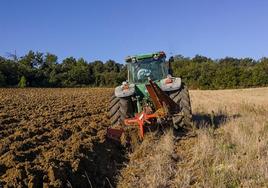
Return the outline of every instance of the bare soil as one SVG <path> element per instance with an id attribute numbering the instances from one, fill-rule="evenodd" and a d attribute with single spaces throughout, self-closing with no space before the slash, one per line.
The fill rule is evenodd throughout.
<path id="1" fill-rule="evenodd" d="M 106 106 L 112 91 L 111 89 L 0 89 L 0 186 L 19 187 L 91 187 L 110 187 L 115 185 L 115 178 L 119 168 L 126 159 L 124 157 L 124 149 L 118 145 L 105 139 L 106 129 L 109 125 Z"/>

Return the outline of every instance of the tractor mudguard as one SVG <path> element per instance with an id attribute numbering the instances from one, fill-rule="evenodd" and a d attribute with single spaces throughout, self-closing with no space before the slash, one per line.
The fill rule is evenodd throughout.
<path id="1" fill-rule="evenodd" d="M 172 91 L 180 89 L 181 85 L 182 85 L 181 78 L 177 78 L 173 77 L 171 78 L 172 82 L 170 82 L 166 83 L 166 79 L 161 80 L 160 85 L 161 90 L 164 91 Z"/>
<path id="2" fill-rule="evenodd" d="M 114 92 L 116 97 L 120 98 L 132 96 L 135 92 L 135 84 L 129 84 L 127 89 L 122 85 L 115 88 L 115 92 Z"/>

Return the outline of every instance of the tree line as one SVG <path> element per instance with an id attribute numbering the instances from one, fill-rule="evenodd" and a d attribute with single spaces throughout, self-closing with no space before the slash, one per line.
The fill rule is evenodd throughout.
<path id="1" fill-rule="evenodd" d="M 11 58 L 0 57 L 0 87 L 81 87 L 85 86 L 100 87 L 111 87 L 121 84 L 127 77 L 127 70 L 126 66 L 111 60 L 104 62 L 100 61 L 88 62 L 82 58 L 76 59 L 72 57 L 65 58 L 60 64 L 56 55 L 48 53 L 44 53 L 29 51 L 27 54 L 19 58 L 15 56 Z M 172 64 L 173 74 L 175 76 L 182 77 L 189 87 L 195 89 L 215 89 L 236 88 L 257 87 L 268 86 L 268 58 L 263 58 L 259 60 L 255 60 L 251 58 L 237 58 L 227 57 L 214 60 L 205 56 L 197 55 L 193 58 L 185 57 L 181 55 L 176 55 Z"/>
<path id="2" fill-rule="evenodd" d="M 45 54 L 38 52 L 29 51 L 26 55 L 20 58 L 15 57 L 9 58 L 0 57 L 0 86 L 5 87 L 11 87 L 15 86 L 26 87 L 66 87 L 101 86 L 113 86 L 123 82 L 126 78 L 126 67 L 112 60 L 108 60 L 105 64 L 101 61 L 96 61 L 89 63 L 82 58 L 78 59 L 71 57 L 65 58 L 60 64 L 56 55 L 48 53 Z"/>
<path id="3" fill-rule="evenodd" d="M 259 60 L 255 60 L 251 58 L 238 58 L 226 57 L 221 59 L 213 60 L 204 56 L 197 55 L 192 58 L 187 58 L 180 55 L 175 56 L 175 61 L 173 64 L 174 75 L 181 76 L 186 83 L 193 89 L 218 89 L 237 88 L 260 87 L 268 86 L 268 58 L 264 57 Z"/>

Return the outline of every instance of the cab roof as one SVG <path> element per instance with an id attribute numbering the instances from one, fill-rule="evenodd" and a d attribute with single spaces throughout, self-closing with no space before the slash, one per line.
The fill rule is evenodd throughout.
<path id="1" fill-rule="evenodd" d="M 127 56 L 125 60 L 128 63 L 133 63 L 147 59 L 152 59 L 150 58 L 158 59 L 165 58 L 166 56 L 165 52 L 161 51 L 159 52 L 148 54 L 137 55 L 131 56 Z"/>

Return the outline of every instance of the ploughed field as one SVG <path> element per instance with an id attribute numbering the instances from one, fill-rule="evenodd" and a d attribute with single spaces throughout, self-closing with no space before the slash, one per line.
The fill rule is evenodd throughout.
<path id="1" fill-rule="evenodd" d="M 0 185 L 37 187 L 46 186 L 63 187 L 67 186 L 78 187 L 89 187 L 91 184 L 97 186 L 103 186 L 108 185 L 114 181 L 116 165 L 121 164 L 123 160 L 122 149 L 115 145 L 105 142 L 105 132 L 109 122 L 107 115 L 107 103 L 112 92 L 112 89 L 0 89 Z"/>
<path id="2" fill-rule="evenodd" d="M 100 88 L 72 88 L 67 89 L 0 89 L 0 187 L 123 187 L 259 187 L 268 187 L 268 88 L 208 91 L 190 91 L 193 113 L 194 129 L 191 133 L 181 132 L 176 139 L 173 133 L 167 129 L 162 134 L 147 133 L 143 142 L 137 145 L 133 150 L 127 149 L 105 138 L 106 130 L 110 123 L 107 114 L 109 99 L 114 89 Z"/>

